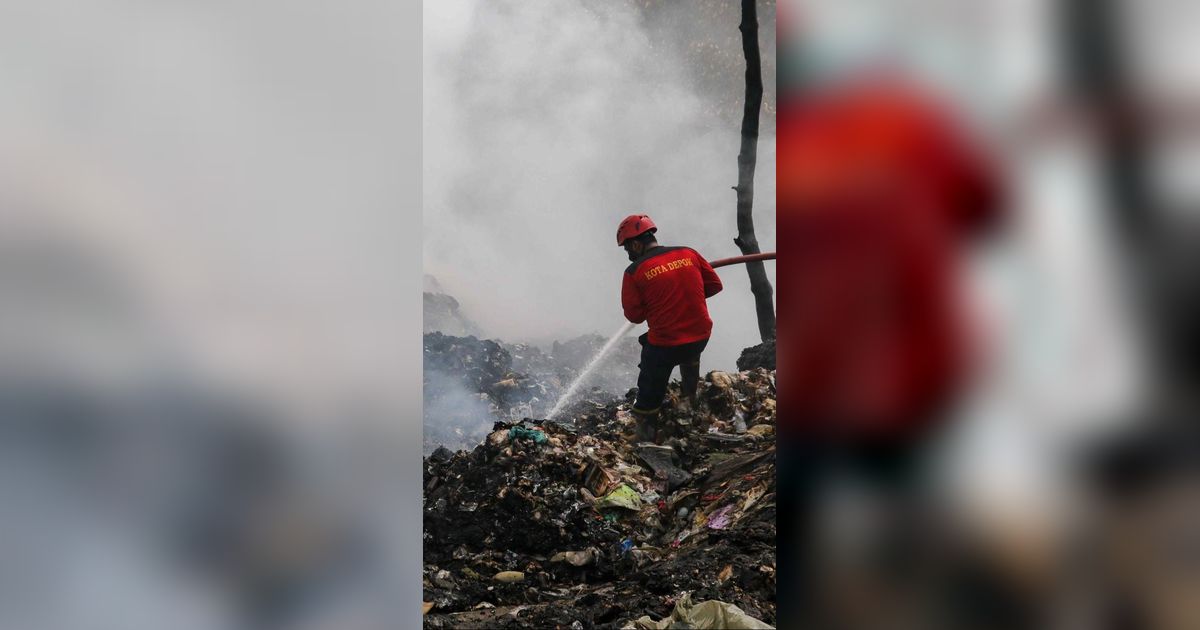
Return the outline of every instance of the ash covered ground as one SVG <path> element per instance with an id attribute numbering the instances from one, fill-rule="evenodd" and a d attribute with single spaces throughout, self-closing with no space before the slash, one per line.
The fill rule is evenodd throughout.
<path id="1" fill-rule="evenodd" d="M 767 627 L 775 621 L 775 371 L 758 366 L 739 372 L 709 372 L 701 383 L 699 404 L 691 410 L 681 405 L 677 383 L 671 386 L 662 418 L 671 435 L 662 445 L 634 441 L 628 388 L 636 382 L 637 344 L 632 338 L 554 422 L 538 419 L 603 343 L 602 337 L 583 337 L 547 349 L 432 333 L 425 335 L 426 455 L 424 462 L 424 624 L 427 628 L 500 627 L 594 628 L 725 627 Z"/>

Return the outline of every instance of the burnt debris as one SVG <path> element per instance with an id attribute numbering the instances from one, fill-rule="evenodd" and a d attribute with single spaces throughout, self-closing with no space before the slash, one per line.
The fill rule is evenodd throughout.
<path id="1" fill-rule="evenodd" d="M 678 385 L 671 386 L 661 419 L 669 437 L 662 445 L 634 442 L 635 419 L 625 398 L 589 394 L 569 405 L 561 423 L 532 419 L 496 418 L 475 447 L 453 453 L 443 448 L 424 460 L 424 624 L 426 628 L 505 627 L 610 628 L 637 627 L 703 607 L 773 625 L 775 618 L 775 373 L 757 369 L 735 373 L 711 372 L 701 384 L 700 401 L 694 409 L 682 405 Z M 495 376 L 508 376 L 514 358 L 510 352 L 477 340 L 466 343 L 427 337 L 427 363 L 431 347 L 458 358 L 433 358 L 484 391 Z"/>

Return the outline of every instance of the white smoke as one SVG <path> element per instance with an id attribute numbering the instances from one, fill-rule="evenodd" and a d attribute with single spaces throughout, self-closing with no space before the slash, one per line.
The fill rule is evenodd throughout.
<path id="1" fill-rule="evenodd" d="M 650 28 L 634 3 L 445 1 L 426 4 L 424 51 L 424 265 L 488 335 L 508 340 L 543 340 L 611 330 L 622 321 L 619 299 L 620 279 L 628 260 L 615 243 L 615 226 L 627 213 L 646 212 L 657 221 L 661 243 L 692 246 L 710 259 L 736 255 L 735 194 L 741 119 L 714 115 L 718 105 L 731 99 L 728 91 L 701 90 L 694 77 L 706 70 L 687 66 L 686 47 L 738 41 L 738 10 L 713 11 L 694 5 L 673 8 L 680 33 Z M 731 267 L 720 271 L 727 290 L 709 302 L 716 328 L 705 359 L 706 369 L 732 369 L 739 350 L 759 342 L 753 304 L 744 267 Z M 775 249 L 775 137 L 765 132 L 760 142 L 754 215 L 762 249 Z M 774 33 L 773 2 L 760 15 L 762 33 Z M 732 71 L 740 108 L 742 64 Z"/>

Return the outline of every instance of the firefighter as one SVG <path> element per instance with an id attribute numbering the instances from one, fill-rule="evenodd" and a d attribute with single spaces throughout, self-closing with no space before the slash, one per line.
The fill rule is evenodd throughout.
<path id="1" fill-rule="evenodd" d="M 658 416 L 672 371 L 676 366 L 680 366 L 681 388 L 689 404 L 694 406 L 699 379 L 700 357 L 708 342 L 713 327 L 705 301 L 722 290 L 722 283 L 708 262 L 693 249 L 686 247 L 667 247 L 659 245 L 655 236 L 657 228 L 647 215 L 630 215 L 620 223 L 617 232 L 617 243 L 625 249 L 631 262 L 624 272 L 621 297 L 625 318 L 636 324 L 646 322 L 650 330 L 638 338 L 642 346 L 637 397 L 632 410 L 638 418 L 638 439 L 662 441 L 657 429 Z"/>

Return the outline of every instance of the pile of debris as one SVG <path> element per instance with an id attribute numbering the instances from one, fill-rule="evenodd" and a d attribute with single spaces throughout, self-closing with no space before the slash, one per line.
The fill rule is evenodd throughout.
<path id="1" fill-rule="evenodd" d="M 573 381 L 599 352 L 607 340 L 599 334 L 577 336 L 567 341 L 554 341 L 545 351 L 535 345 L 524 343 L 502 345 L 513 356 L 513 368 L 517 371 L 528 375 L 538 381 L 550 384 L 560 391 Z M 637 366 L 640 361 L 640 346 L 635 338 L 627 337 L 619 342 L 583 385 L 583 391 L 601 392 L 625 391 L 636 382 L 638 373 Z"/>
<path id="2" fill-rule="evenodd" d="M 517 420 L 544 415 L 603 345 L 606 340 L 598 335 L 585 335 L 563 342 L 554 342 L 548 353 L 532 344 L 508 344 L 472 336 L 459 337 L 430 331 L 423 336 L 424 359 L 423 399 L 425 404 L 425 453 L 443 445 L 453 448 L 470 448 L 482 441 L 495 420 Z M 592 400 L 604 400 L 604 392 L 625 391 L 636 383 L 640 348 L 635 338 L 624 339 L 586 382 L 581 390 Z"/>
<path id="3" fill-rule="evenodd" d="M 634 420 L 627 400 L 582 400 L 569 406 L 565 423 L 531 420 L 495 422 L 485 440 L 471 451 L 437 450 L 424 461 L 424 594 L 426 628 L 503 627 L 593 628 L 766 627 L 775 620 L 775 385 L 773 372 L 762 369 L 737 373 L 711 372 L 701 385 L 699 404 L 692 410 L 679 405 L 679 389 L 672 384 L 663 418 L 673 434 L 663 445 L 634 442 Z"/>
<path id="4" fill-rule="evenodd" d="M 771 370 L 776 370 L 776 339 L 771 339 L 755 346 L 750 347 L 743 350 L 736 363 L 739 370 L 749 370 L 760 368 Z"/>
<path id="5" fill-rule="evenodd" d="M 429 274 L 425 274 L 423 281 L 423 333 L 439 332 L 450 335 L 461 336 L 480 335 L 480 328 L 462 312 L 459 302 L 452 296 L 446 293 L 436 278 Z"/>
<path id="6" fill-rule="evenodd" d="M 498 342 L 473 337 L 457 337 L 436 332 L 424 334 L 423 355 L 424 442 L 426 454 L 441 444 L 457 448 L 470 448 L 481 441 L 495 420 L 531 415 L 533 411 L 553 404 L 557 389 L 556 384 L 536 379 L 512 369 L 513 357 Z"/>
<path id="7" fill-rule="evenodd" d="M 454 335 L 478 335 L 479 328 L 461 312 L 460 305 L 456 299 L 443 293 L 423 292 L 423 320 L 424 332 L 438 332 Z"/>
<path id="8" fill-rule="evenodd" d="M 513 370 L 513 358 L 509 351 L 493 340 L 480 340 L 473 336 L 455 337 L 437 333 L 424 334 L 424 371 L 454 376 L 457 382 L 472 392 L 483 395 L 483 400 L 489 401 L 502 416 L 507 416 L 512 408 L 521 403 L 544 401 L 555 394 L 555 384 L 537 380 L 533 376 Z M 440 393 L 436 388 L 437 382 L 426 378 L 425 400 Z"/>

